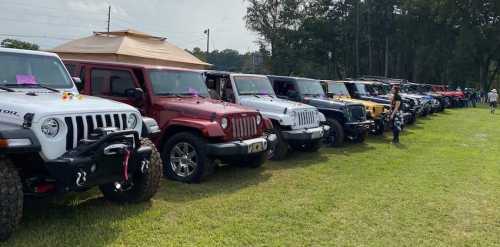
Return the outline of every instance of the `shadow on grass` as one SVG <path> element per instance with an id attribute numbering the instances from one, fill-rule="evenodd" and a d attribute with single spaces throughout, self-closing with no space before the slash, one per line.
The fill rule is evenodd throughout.
<path id="1" fill-rule="evenodd" d="M 151 208 L 151 202 L 126 205 L 115 204 L 105 200 L 102 196 L 96 197 L 96 192 L 79 195 L 69 195 L 62 200 L 61 198 L 47 198 L 43 199 L 26 197 L 25 202 L 24 215 L 21 223 L 14 235 L 8 242 L 4 243 L 7 247 L 16 245 L 17 240 L 25 238 L 29 236 L 33 239 L 39 239 L 41 243 L 28 243 L 34 247 L 42 243 L 42 241 L 46 241 L 55 246 L 63 244 L 65 246 L 80 246 L 90 239 L 92 239 L 91 246 L 107 246 L 116 240 L 120 235 L 121 230 L 113 226 L 124 220 L 141 214 Z M 79 201 L 76 203 L 68 203 L 68 198 L 73 198 L 74 202 Z M 58 224 L 55 228 L 53 224 Z M 101 236 L 96 238 L 96 234 Z"/>
<path id="2" fill-rule="evenodd" d="M 212 175 L 210 175 L 199 184 L 188 184 L 172 181 L 164 178 L 160 189 L 155 197 L 156 200 L 160 200 L 172 202 L 184 202 L 202 199 L 223 194 L 231 194 L 248 187 L 252 187 L 268 180 L 272 175 L 268 173 L 264 173 L 265 170 L 275 165 L 268 162 L 262 167 L 254 169 L 236 166 L 224 166 L 218 167 Z"/>

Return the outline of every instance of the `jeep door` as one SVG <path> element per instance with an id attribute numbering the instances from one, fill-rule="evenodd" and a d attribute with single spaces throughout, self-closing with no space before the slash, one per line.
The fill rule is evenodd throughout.
<path id="1" fill-rule="evenodd" d="M 272 84 L 273 88 L 276 93 L 277 97 L 288 100 L 295 101 L 301 101 L 299 91 L 299 89 L 295 81 L 293 80 L 271 79 Z"/>
<path id="2" fill-rule="evenodd" d="M 117 68 L 109 66 L 104 66 L 92 65 L 88 66 L 84 77 L 85 89 L 85 93 L 94 96 L 96 96 L 113 100 L 128 104 L 140 109 L 143 105 L 146 99 L 139 100 L 129 96 L 134 93 L 137 88 L 141 88 L 135 75 L 131 69 L 121 68 Z"/>

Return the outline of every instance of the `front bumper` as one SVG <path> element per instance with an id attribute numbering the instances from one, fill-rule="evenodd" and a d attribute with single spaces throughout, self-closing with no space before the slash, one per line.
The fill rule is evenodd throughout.
<path id="1" fill-rule="evenodd" d="M 408 112 L 404 112 L 403 115 L 404 123 L 406 124 L 410 123 L 414 121 L 416 116 L 415 113 Z"/>
<path id="2" fill-rule="evenodd" d="M 140 142 L 139 135 L 136 131 L 116 131 L 104 136 L 99 139 L 80 144 L 77 149 L 68 152 L 58 159 L 47 161 L 45 165 L 51 177 L 56 180 L 57 189 L 61 192 L 75 191 L 94 186 L 107 184 L 117 182 L 126 182 L 130 179 L 138 172 L 146 172 L 149 168 L 149 162 L 152 152 L 152 148 L 148 146 L 142 146 Z"/>
<path id="3" fill-rule="evenodd" d="M 276 134 L 270 134 L 263 137 L 246 140 L 236 141 L 224 143 L 212 143 L 207 145 L 207 151 L 210 156 L 222 157 L 223 156 L 236 156 L 240 155 L 243 156 L 260 153 L 267 151 L 271 146 L 276 144 L 277 140 Z"/>
<path id="4" fill-rule="evenodd" d="M 331 127 L 327 125 L 323 125 L 323 126 L 315 128 L 307 129 L 296 130 L 286 131 L 282 131 L 281 134 L 284 140 L 289 141 L 304 141 L 304 142 L 316 140 L 320 139 L 327 135 Z"/>
<path id="5" fill-rule="evenodd" d="M 359 134 L 367 131 L 371 129 L 375 128 L 375 122 L 372 120 L 365 120 L 367 121 L 359 122 L 349 122 L 344 124 L 344 125 L 346 132 L 357 134 Z"/>

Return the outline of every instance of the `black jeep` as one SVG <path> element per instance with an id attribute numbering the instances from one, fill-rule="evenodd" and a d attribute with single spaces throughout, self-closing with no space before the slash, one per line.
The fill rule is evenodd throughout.
<path id="1" fill-rule="evenodd" d="M 337 147 L 342 146 L 345 140 L 349 140 L 360 143 L 364 141 L 369 130 L 374 128 L 376 124 L 371 120 L 367 120 L 367 113 L 363 104 L 335 100 L 327 97 L 323 89 L 319 80 L 303 78 L 278 76 L 268 76 L 278 97 L 311 105 L 317 107 L 320 112 L 324 114 L 330 127 L 329 138 L 327 138 L 330 145 Z"/>

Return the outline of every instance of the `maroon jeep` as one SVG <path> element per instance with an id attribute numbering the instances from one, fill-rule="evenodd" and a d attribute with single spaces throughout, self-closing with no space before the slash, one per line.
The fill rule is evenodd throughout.
<path id="1" fill-rule="evenodd" d="M 272 122 L 262 117 L 260 113 L 252 109 L 216 100 L 209 99 L 209 93 L 204 80 L 205 76 L 203 71 L 133 64 L 71 60 L 64 61 L 72 76 L 81 77 L 81 84 L 77 85 L 82 94 L 98 96 L 126 103 L 137 107 L 143 115 L 156 119 L 161 129 L 161 135 L 153 140 L 161 152 L 164 163 L 164 171 L 166 176 L 172 179 L 184 182 L 198 182 L 204 177 L 212 172 L 215 165 L 221 163 L 242 165 L 254 168 L 261 166 L 267 158 L 267 151 L 277 138 L 274 134 L 267 134 L 266 130 L 272 129 Z"/>

